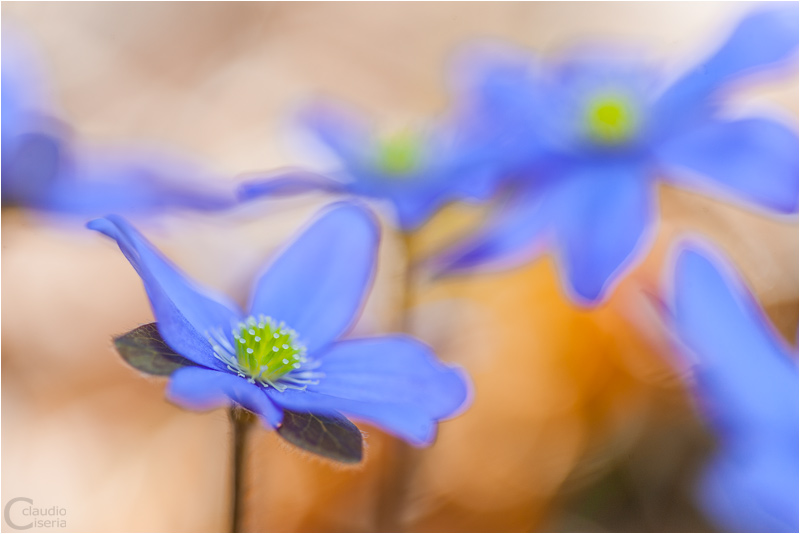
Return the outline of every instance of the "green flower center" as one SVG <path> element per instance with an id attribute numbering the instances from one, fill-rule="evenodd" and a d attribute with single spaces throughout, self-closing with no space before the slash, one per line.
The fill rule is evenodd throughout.
<path id="1" fill-rule="evenodd" d="M 400 131 L 379 141 L 378 144 L 376 160 L 378 169 L 389 176 L 398 176 L 408 174 L 419 168 L 422 160 L 422 146 L 419 138 L 408 131 Z"/>
<path id="2" fill-rule="evenodd" d="M 277 324 L 269 318 L 262 318 L 257 321 L 252 319 L 246 323 L 239 323 L 239 332 L 234 334 L 237 361 L 240 369 L 249 377 L 269 382 L 276 381 L 291 371 L 300 367 L 302 363 L 301 359 L 305 350 L 303 346 L 297 343 L 297 333 L 283 324 Z"/>
<path id="3" fill-rule="evenodd" d="M 261 315 L 257 318 L 251 316 L 233 328 L 233 346 L 220 331 L 208 336 L 217 357 L 233 372 L 253 383 L 270 386 L 280 391 L 290 388 L 304 389 L 306 385 L 315 383 L 314 379 L 319 378 L 318 373 L 312 372 L 315 365 L 307 361 L 305 357 L 306 347 L 298 341 L 298 334 L 283 323 L 278 323 L 271 318 Z"/>
<path id="4" fill-rule="evenodd" d="M 607 145 L 615 145 L 620 144 L 630 139 L 636 127 L 636 118 L 629 100 L 623 96 L 613 95 L 602 95 L 596 97 L 589 102 L 585 117 L 585 125 L 588 135 L 596 142 Z"/>

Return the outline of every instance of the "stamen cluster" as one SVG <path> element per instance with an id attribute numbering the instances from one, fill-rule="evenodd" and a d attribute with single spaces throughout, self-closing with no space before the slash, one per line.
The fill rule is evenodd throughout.
<path id="1" fill-rule="evenodd" d="M 402 131 L 387 137 L 379 142 L 377 158 L 377 166 L 383 172 L 389 175 L 394 175 L 398 176 L 413 172 L 420 167 L 422 156 L 422 151 L 420 139 L 409 131 Z"/>
<path id="2" fill-rule="evenodd" d="M 315 383 L 316 373 L 311 372 L 312 365 L 305 358 L 306 347 L 298 341 L 298 334 L 282 322 L 278 323 L 269 317 L 260 314 L 257 319 L 252 316 L 237 324 L 232 331 L 234 342 L 233 347 L 220 335 L 211 340 L 219 343 L 213 346 L 216 356 L 227 365 L 228 369 L 251 382 L 272 387 L 282 392 L 287 388 L 305 389 L 308 384 Z"/>
<path id="3" fill-rule="evenodd" d="M 616 95 L 602 95 L 592 99 L 587 107 L 585 118 L 588 135 L 595 141 L 603 144 L 610 145 L 620 144 L 628 140 L 634 132 L 636 125 L 634 112 L 627 98 Z"/>

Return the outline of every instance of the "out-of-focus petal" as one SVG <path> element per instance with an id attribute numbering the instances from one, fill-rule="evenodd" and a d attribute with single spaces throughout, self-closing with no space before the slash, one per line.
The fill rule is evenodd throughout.
<path id="1" fill-rule="evenodd" d="M 35 48 L 26 35 L 13 26 L 4 24 L 2 30 L 2 97 L 2 140 L 4 147 L 11 135 L 25 130 L 25 121 L 29 119 L 31 113 L 45 113 L 51 105 L 46 79 L 42 71 L 41 60 Z"/>
<path id="2" fill-rule="evenodd" d="M 305 171 L 289 171 L 280 173 L 276 175 L 260 179 L 249 180 L 238 187 L 238 197 L 242 200 L 250 200 L 258 197 L 267 196 L 279 197 L 317 191 L 336 193 L 345 192 L 345 186 L 342 182 L 316 173 Z"/>
<path id="3" fill-rule="evenodd" d="M 800 170 L 797 133 L 774 121 L 763 119 L 746 119 L 729 122 L 711 121 L 671 139 L 660 148 L 658 155 L 664 166 L 693 171 L 701 176 L 666 173 L 667 178 L 688 186 L 713 191 L 717 189 L 782 213 L 795 213 L 798 209 L 798 189 Z"/>
<path id="4" fill-rule="evenodd" d="M 157 147 L 107 145 L 88 147 L 77 147 L 74 151 L 75 166 L 63 175 L 53 192 L 49 194 L 48 209 L 84 213 L 96 213 L 100 210 L 127 213 L 145 213 L 178 208 L 211 211 L 228 209 L 237 203 L 233 187 L 218 176 L 213 175 L 191 157 Z"/>
<path id="5" fill-rule="evenodd" d="M 188 367 L 178 370 L 172 374 L 167 389 L 167 397 L 173 402 L 185 408 L 193 410 L 204 411 L 229 405 L 233 402 L 259 415 L 269 427 L 275 428 L 281 423 L 283 415 L 282 410 L 273 404 L 262 388 L 234 374 L 207 369 L 192 367 Z"/>
<path id="6" fill-rule="evenodd" d="M 566 274 L 569 289 L 580 303 L 596 304 L 605 298 L 624 270 L 630 267 L 642 246 L 643 240 L 655 217 L 655 190 L 646 167 L 636 162 L 623 162 L 586 162 L 564 170 L 548 196 L 548 208 L 553 219 L 556 246 Z"/>
<path id="7" fill-rule="evenodd" d="M 798 462 L 797 447 L 787 450 L 773 450 L 766 443 L 754 446 L 749 443 L 747 451 L 727 450 L 718 454 L 705 469 L 698 490 L 699 500 L 705 512 L 728 531 L 757 532 L 798 532 Z"/>
<path id="8" fill-rule="evenodd" d="M 298 117 L 300 125 L 306 128 L 325 146 L 329 149 L 346 165 L 362 165 L 372 144 L 370 129 L 365 120 L 355 111 L 348 109 L 344 106 L 324 101 L 317 101 L 303 108 Z"/>
<path id="9" fill-rule="evenodd" d="M 379 227 L 373 217 L 363 208 L 355 204 L 341 203 L 323 215 L 301 234 L 269 267 L 257 282 L 251 306 L 251 314 L 263 314 L 285 323 L 298 332 L 299 338 L 311 352 L 329 343 L 346 331 L 361 306 L 374 274 L 379 240 Z"/>
<path id="10" fill-rule="evenodd" d="M 429 348 L 416 340 L 405 336 L 393 336 L 370 339 L 351 340 L 337 343 L 318 357 L 321 364 L 317 370 L 321 375 L 318 384 L 309 386 L 304 393 L 290 390 L 280 393 L 270 390 L 269 393 L 275 402 L 290 409 L 311 411 L 317 413 L 330 413 L 338 411 L 376 425 L 417 445 L 427 445 L 434 439 L 437 421 L 452 416 L 467 403 L 469 395 L 469 388 L 466 376 L 460 369 L 444 365 L 437 360 Z"/>
<path id="11" fill-rule="evenodd" d="M 695 380 L 692 386 L 703 412 L 720 436 L 720 449 L 703 476 L 699 490 L 700 501 L 707 514 L 727 529 L 742 531 L 798 531 L 798 448 L 800 444 L 798 402 L 798 366 L 788 348 L 773 329 L 752 295 L 731 268 L 711 250 L 694 243 L 683 243 L 678 252 L 672 299 L 673 325 L 686 354 L 694 362 Z"/>
<path id="12" fill-rule="evenodd" d="M 69 151 L 64 137 L 57 132 L 41 129 L 11 136 L 9 140 L 4 140 L 2 160 L 2 194 L 4 203 L 20 204 L 38 208 L 45 208 L 53 186 L 57 184 L 65 168 L 71 164 Z"/>
<path id="13" fill-rule="evenodd" d="M 656 103 L 654 113 L 658 122 L 666 131 L 690 117 L 708 103 L 707 98 L 726 82 L 732 79 L 771 67 L 792 57 L 798 49 L 798 4 L 794 2 L 773 2 L 767 8 L 759 9 L 742 20 L 719 49 L 698 64 L 665 91 Z"/>
<path id="14" fill-rule="evenodd" d="M 546 207 L 542 193 L 535 188 L 529 187 L 510 199 L 486 225 L 479 232 L 433 258 L 429 263 L 434 270 L 442 274 L 464 272 L 470 271 L 476 268 L 506 268 L 518 265 L 534 256 L 541 249 L 536 244 L 542 242 L 543 232 L 548 224 Z"/>
<path id="15" fill-rule="evenodd" d="M 454 69 L 462 121 L 468 124 L 470 142 L 480 150 L 493 150 L 507 168 L 514 169 L 525 165 L 540 155 L 542 150 L 542 140 L 552 134 L 551 110 L 548 110 L 548 86 L 528 51 L 509 46 L 471 45 L 456 56 Z"/>
<path id="16" fill-rule="evenodd" d="M 712 420 L 724 435 L 750 440 L 754 428 L 765 435 L 786 437 L 786 432 L 798 439 L 798 367 L 749 292 L 731 270 L 718 262 L 713 262 L 697 246 L 687 245 L 678 257 L 675 273 L 674 301 L 675 327 L 679 337 L 696 359 L 696 371 L 700 400 Z"/>
<path id="17" fill-rule="evenodd" d="M 214 295 L 208 291 L 198 287 L 165 258 L 137 231 L 121 217 L 113 215 L 106 218 L 93 220 L 87 224 L 88 228 L 102 233 L 115 240 L 126 257 L 142 279 L 158 324 L 159 331 L 173 350 L 199 364 L 209 367 L 225 367 L 215 356 L 211 345 L 207 339 L 207 335 L 218 335 L 229 336 L 229 329 L 242 317 L 236 306 L 220 295 Z"/>
<path id="18" fill-rule="evenodd" d="M 438 184 L 422 182 L 416 186 L 408 185 L 394 188 L 394 192 L 387 189 L 385 197 L 394 205 L 398 225 L 405 231 L 414 231 L 427 221 L 447 200 L 447 192 Z"/>

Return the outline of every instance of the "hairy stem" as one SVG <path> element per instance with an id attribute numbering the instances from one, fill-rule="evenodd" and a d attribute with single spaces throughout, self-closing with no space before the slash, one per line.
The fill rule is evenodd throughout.
<path id="1" fill-rule="evenodd" d="M 253 419 L 251 413 L 236 405 L 232 405 L 229 410 L 229 416 L 232 427 L 232 473 L 233 477 L 232 486 L 231 527 L 231 532 L 241 532 L 241 524 L 243 512 L 244 460 L 247 438 Z"/>

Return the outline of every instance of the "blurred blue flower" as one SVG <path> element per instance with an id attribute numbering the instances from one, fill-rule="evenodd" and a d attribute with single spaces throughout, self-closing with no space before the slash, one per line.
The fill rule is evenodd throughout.
<path id="1" fill-rule="evenodd" d="M 647 64 L 611 51 L 577 51 L 556 65 L 532 66 L 526 54 L 511 50 L 501 54 L 487 49 L 467 55 L 465 66 L 468 98 L 485 120 L 484 131 L 506 166 L 512 197 L 484 229 L 439 256 L 434 262 L 439 271 L 454 272 L 489 266 L 501 267 L 519 263 L 548 248 L 554 248 L 565 274 L 567 290 L 578 303 L 593 305 L 603 300 L 623 273 L 647 248 L 647 238 L 657 217 L 656 188 L 658 179 L 756 205 L 783 214 L 798 212 L 798 136 L 793 129 L 767 118 L 728 118 L 720 113 L 719 98 L 745 75 L 779 65 L 794 67 L 798 40 L 798 4 L 793 2 L 765 8 L 746 17 L 716 51 L 666 87 Z"/>
<path id="2" fill-rule="evenodd" d="M 694 368 L 694 383 L 690 385 L 705 417 L 712 425 L 720 439 L 719 449 L 703 475 L 699 490 L 699 498 L 704 511 L 725 529 L 756 532 L 798 532 L 798 462 L 799 432 L 797 351 L 788 347 L 774 330 L 753 296 L 728 263 L 696 245 L 686 244 L 681 249 L 675 269 L 672 309 L 675 332 Z"/>
<path id="3" fill-rule="evenodd" d="M 4 205 L 19 205 L 35 209 L 89 216 L 111 212 L 136 213 L 160 211 L 169 208 L 182 208 L 209 210 L 229 208 L 237 203 L 232 186 L 227 186 L 196 164 L 162 149 L 125 146 L 89 146 L 74 137 L 69 127 L 55 115 L 38 57 L 22 35 L 13 29 L 4 27 L 2 38 L 2 201 Z"/>
<path id="4" fill-rule="evenodd" d="M 158 251 L 121 217 L 111 216 L 90 222 L 87 226 L 116 240 L 120 248 L 142 278 L 162 337 L 173 350 L 196 364 L 173 372 L 168 388 L 168 398 L 188 409 L 205 410 L 234 402 L 259 415 L 268 426 L 276 427 L 281 423 L 284 409 L 326 415 L 340 412 L 374 424 L 416 445 L 427 445 L 434 439 L 437 421 L 452 415 L 467 402 L 468 387 L 465 375 L 459 368 L 442 365 L 427 346 L 409 336 L 395 335 L 360 339 L 340 340 L 359 313 L 374 274 L 379 236 L 378 225 L 363 208 L 347 203 L 329 210 L 312 224 L 273 262 L 256 283 L 248 313 L 243 313 L 234 302 L 196 286 L 164 258 Z"/>
<path id="5" fill-rule="evenodd" d="M 240 195 L 244 200 L 266 195 L 282 194 L 287 187 L 296 192 L 315 189 L 338 193 L 344 193 L 387 201 L 393 206 L 397 225 L 405 231 L 412 231 L 424 223 L 446 203 L 460 199 L 485 200 L 492 194 L 496 165 L 487 149 L 473 135 L 474 125 L 461 118 L 459 124 L 440 125 L 423 131 L 402 130 L 382 137 L 357 113 L 340 105 L 318 102 L 307 107 L 300 116 L 301 123 L 340 161 L 342 168 L 330 174 L 330 178 L 306 173 L 266 180 L 255 180 L 240 187 Z"/>

